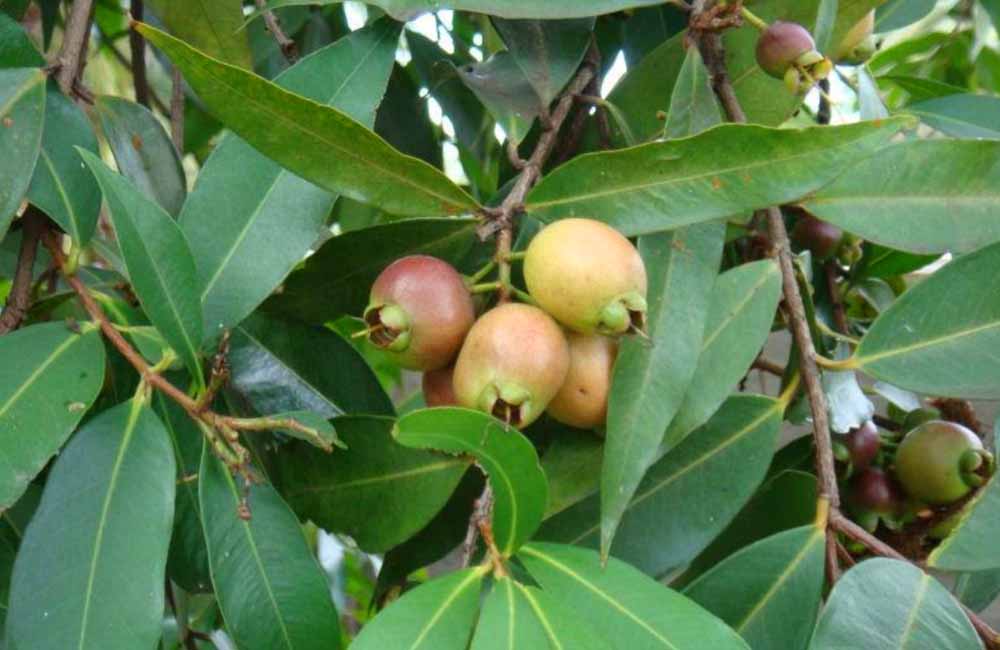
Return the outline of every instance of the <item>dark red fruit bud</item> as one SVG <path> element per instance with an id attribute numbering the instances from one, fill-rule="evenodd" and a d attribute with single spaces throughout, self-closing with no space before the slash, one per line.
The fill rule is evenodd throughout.
<path id="1" fill-rule="evenodd" d="M 370 303 L 363 315 L 369 328 L 368 339 L 375 345 L 390 352 L 401 367 L 416 370 L 433 370 L 448 365 L 457 355 L 466 334 L 471 327 L 475 318 L 473 300 L 460 274 L 448 263 L 430 256 L 416 255 L 399 259 L 388 267 L 378 276 L 371 290 Z"/>
<path id="2" fill-rule="evenodd" d="M 424 372 L 422 379 L 422 388 L 426 405 L 430 407 L 458 406 L 458 402 L 453 387 L 453 379 L 454 365 L 438 369 Z"/>
<path id="3" fill-rule="evenodd" d="M 791 233 L 792 239 L 800 248 L 810 250 L 817 260 L 826 260 L 835 254 L 840 247 L 844 236 L 843 231 L 838 227 L 818 219 L 810 215 L 803 215 L 795 224 Z"/>
<path id="4" fill-rule="evenodd" d="M 851 430 L 843 436 L 843 442 L 849 453 L 849 457 L 854 468 L 860 470 L 870 465 L 875 460 L 881 447 L 881 438 L 877 428 L 872 421 L 868 421 L 859 427 Z"/>
<path id="5" fill-rule="evenodd" d="M 796 23 L 781 21 L 776 21 L 763 32 L 758 40 L 756 50 L 756 56 L 758 63 L 763 70 L 773 77 L 783 79 L 787 70 L 797 62 L 803 55 L 815 51 L 815 42 L 809 31 L 804 27 Z"/>
<path id="6" fill-rule="evenodd" d="M 903 502 L 903 497 L 890 475 L 880 468 L 874 467 L 868 467 L 855 475 L 851 480 L 849 497 L 852 505 L 861 511 L 885 515 L 891 515 L 898 512 Z"/>

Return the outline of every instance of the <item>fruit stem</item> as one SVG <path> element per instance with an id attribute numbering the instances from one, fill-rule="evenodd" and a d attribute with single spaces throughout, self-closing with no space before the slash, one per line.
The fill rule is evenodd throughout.
<path id="1" fill-rule="evenodd" d="M 530 294 L 517 288 L 512 285 L 510 288 L 510 292 L 520 301 L 533 306 L 537 306 L 536 302 Z"/>
<path id="2" fill-rule="evenodd" d="M 474 285 L 478 283 L 492 272 L 497 267 L 497 260 L 492 260 L 468 278 L 467 283 L 470 285 Z"/>
<path id="3" fill-rule="evenodd" d="M 505 261 L 509 262 L 522 261 L 526 258 L 526 251 L 520 251 L 518 252 L 512 252 L 507 255 Z"/>
<path id="4" fill-rule="evenodd" d="M 741 6 L 740 8 L 743 19 L 757 29 L 764 32 L 769 26 L 769 24 L 744 6 Z"/>
<path id="5" fill-rule="evenodd" d="M 483 283 L 474 285 L 469 288 L 470 293 L 474 294 L 487 293 L 500 290 L 504 286 L 502 282 L 498 281 L 493 282 Z"/>

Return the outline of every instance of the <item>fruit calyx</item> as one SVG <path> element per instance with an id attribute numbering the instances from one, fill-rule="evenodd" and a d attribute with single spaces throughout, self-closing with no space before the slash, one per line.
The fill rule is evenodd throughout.
<path id="1" fill-rule="evenodd" d="M 534 420 L 533 415 L 530 391 L 516 385 L 508 385 L 499 387 L 491 383 L 480 396 L 479 405 L 482 410 L 491 414 L 508 425 L 519 427 Z"/>
<path id="2" fill-rule="evenodd" d="M 633 332 L 641 335 L 645 335 L 647 303 L 643 296 L 636 292 L 630 292 L 615 299 L 603 309 L 596 329 L 598 333 L 608 335 L 618 335 Z"/>
<path id="3" fill-rule="evenodd" d="M 367 338 L 374 345 L 382 349 L 398 352 L 405 350 L 409 346 L 410 338 L 410 328 L 409 319 L 405 311 L 397 305 L 388 304 L 370 306 L 365 312 L 363 318 L 368 327 L 367 332 Z"/>

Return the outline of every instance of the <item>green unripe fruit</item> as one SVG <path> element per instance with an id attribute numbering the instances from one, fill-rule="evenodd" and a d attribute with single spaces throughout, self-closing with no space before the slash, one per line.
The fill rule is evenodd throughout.
<path id="1" fill-rule="evenodd" d="M 835 58 L 838 62 L 855 65 L 859 65 L 865 62 L 875 53 L 876 45 L 874 37 L 875 17 L 875 11 L 871 11 L 847 32 L 839 45 Z"/>
<path id="2" fill-rule="evenodd" d="M 438 369 L 424 372 L 422 379 L 422 388 L 425 402 L 428 407 L 458 406 L 458 402 L 453 389 L 453 365 Z"/>
<path id="3" fill-rule="evenodd" d="M 416 255 L 399 259 L 384 270 L 377 278 L 371 289 L 370 302 L 364 313 L 364 319 L 368 326 L 368 341 L 387 351 L 401 367 L 416 370 L 434 370 L 448 365 L 455 357 L 475 318 L 473 301 L 461 275 L 448 263 L 430 256 Z"/>
<path id="4" fill-rule="evenodd" d="M 568 328 L 583 334 L 621 335 L 631 330 L 644 331 L 645 325 L 647 279 L 644 264 L 638 252 L 628 239 L 606 224 L 590 219 L 570 218 L 557 221 L 547 226 L 534 237 L 527 249 L 523 269 L 528 290 L 539 306 Z"/>
<path id="5" fill-rule="evenodd" d="M 577 428 L 592 429 L 603 426 L 606 419 L 613 367 L 618 347 L 614 340 L 600 335 L 583 335 L 572 333 L 567 336 L 570 354 L 570 366 L 564 383 L 549 405 L 547 411 L 556 420 Z"/>
<path id="6" fill-rule="evenodd" d="M 792 240 L 798 247 L 811 251 L 815 259 L 822 261 L 828 259 L 836 253 L 840 247 L 844 237 L 843 231 L 834 225 L 816 218 L 810 215 L 804 215 L 796 221 L 791 233 Z"/>
<path id="7" fill-rule="evenodd" d="M 512 303 L 501 305 L 484 314 L 469 331 L 455 365 L 453 383 L 455 395 L 460 405 L 486 412 L 518 428 L 528 425 L 540 416 L 563 384 L 570 365 L 569 346 L 558 324 L 544 312 L 533 306 Z"/>
<path id="8" fill-rule="evenodd" d="M 950 422 L 935 420 L 920 424 L 906 435 L 898 448 L 895 461 L 895 473 L 903 487 L 910 496 L 931 505 L 947 505 L 964 497 L 973 489 L 981 485 L 992 470 L 992 456 L 984 450 L 981 439 L 966 427 Z"/>

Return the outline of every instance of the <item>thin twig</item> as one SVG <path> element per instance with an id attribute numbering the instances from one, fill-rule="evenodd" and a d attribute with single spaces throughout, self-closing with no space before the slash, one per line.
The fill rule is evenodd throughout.
<path id="1" fill-rule="evenodd" d="M 266 0 L 256 0 L 256 5 L 261 12 L 266 27 L 271 33 L 278 45 L 284 57 L 290 64 L 294 64 L 298 59 L 298 49 L 296 43 L 285 34 L 281 27 L 278 19 L 272 10 L 266 8 L 267 6 Z"/>
<path id="2" fill-rule="evenodd" d="M 131 65 L 136 102 L 148 108 L 150 100 L 145 57 L 145 38 L 133 27 L 129 27 L 129 38 Z M 143 22 L 144 7 L 143 0 L 130 0 L 130 14 L 133 22 Z"/>
<path id="3" fill-rule="evenodd" d="M 103 44 L 117 62 L 126 68 L 131 69 L 131 63 L 125 55 L 115 47 L 113 40 L 104 31 L 99 31 Z M 164 115 L 169 115 L 169 108 L 147 84 L 146 88 L 149 94 L 149 98 L 154 106 Z"/>
<path id="4" fill-rule="evenodd" d="M 22 237 L 17 264 L 5 307 L 0 315 L 0 336 L 18 328 L 30 307 L 33 271 L 40 239 L 46 228 L 47 219 L 45 214 L 30 204 L 21 220 L 22 226 Z"/>
<path id="5" fill-rule="evenodd" d="M 784 376 L 785 372 L 785 368 L 779 364 L 766 359 L 759 355 L 752 364 L 752 368 L 761 371 L 780 377 Z"/>
<path id="6" fill-rule="evenodd" d="M 179 156 L 183 156 L 184 150 L 184 101 L 183 78 L 179 69 L 175 66 L 173 70 L 172 79 L 172 89 L 170 109 L 170 121 L 171 139 Z"/>
<path id="7" fill-rule="evenodd" d="M 832 107 L 829 96 L 830 88 L 830 84 L 829 79 L 821 79 L 819 83 L 820 96 L 819 107 L 816 117 L 817 124 L 826 125 L 830 124 L 832 113 Z"/>
<path id="8" fill-rule="evenodd" d="M 57 83 L 64 94 L 68 96 L 73 94 L 80 69 L 80 61 L 87 43 L 87 36 L 90 29 L 93 0 L 74 0 L 70 8 L 70 13 L 66 21 L 62 46 L 57 56 L 56 63 L 58 70 L 56 76 Z"/>

